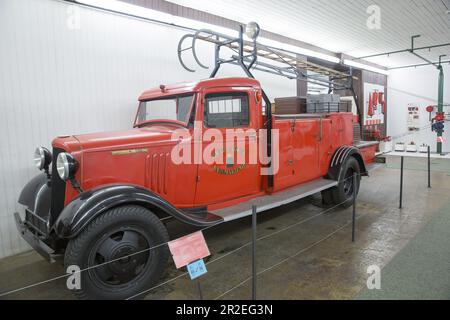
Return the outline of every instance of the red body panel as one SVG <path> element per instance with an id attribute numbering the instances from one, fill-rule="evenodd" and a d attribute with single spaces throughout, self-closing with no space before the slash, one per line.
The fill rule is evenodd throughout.
<path id="1" fill-rule="evenodd" d="M 262 194 L 267 181 L 267 176 L 261 176 L 259 164 L 249 164 L 230 175 L 217 173 L 222 172 L 210 164 L 174 164 L 171 160 L 171 153 L 174 147 L 180 140 L 172 139 L 172 133 L 181 126 L 172 123 L 150 125 L 125 131 L 91 134 L 57 138 L 53 142 L 54 147 L 62 148 L 73 155 L 80 165 L 75 177 L 84 191 L 100 186 L 110 184 L 129 184 L 142 186 L 157 193 L 176 207 L 183 208 L 206 206 L 217 208 L 241 202 Z M 314 117 L 302 119 L 273 119 L 273 129 L 279 130 L 280 141 L 279 164 L 279 171 L 274 177 L 274 192 L 319 178 L 326 175 L 333 154 L 338 147 L 353 144 L 353 126 L 354 116 L 350 113 L 326 114 L 323 118 Z M 144 92 L 138 100 L 146 100 L 186 93 L 197 93 L 196 120 L 203 123 L 204 107 L 205 94 L 235 91 L 248 93 L 250 118 L 249 125 L 241 129 L 252 129 L 256 132 L 264 127 L 261 103 L 257 97 L 260 90 L 260 83 L 254 79 L 242 78 L 231 78 L 227 79 L 209 79 L 193 84 L 169 86 Z M 67 182 L 65 204 L 69 203 L 79 194 Z M 374 155 L 374 150 L 365 150 L 363 156 L 365 161 L 370 162 Z M 194 151 L 196 136 L 182 140 L 184 145 L 190 145 Z M 257 135 L 247 139 L 242 146 L 248 156 L 248 139 L 258 139 Z M 205 147 L 211 142 L 199 141 Z M 194 130 L 184 128 L 192 134 Z"/>
<path id="2" fill-rule="evenodd" d="M 372 146 L 367 146 L 360 149 L 360 152 L 362 156 L 365 163 L 368 164 L 374 162 L 375 156 L 378 146 L 379 145 L 370 145 Z"/>
<path id="3" fill-rule="evenodd" d="M 274 178 L 274 190 L 275 192 L 291 186 L 306 182 L 325 176 L 329 168 L 331 158 L 337 148 L 343 145 L 353 146 L 353 122 L 354 116 L 350 113 L 332 113 L 323 118 L 314 117 L 302 119 L 286 119 L 273 121 L 273 128 L 279 130 L 280 138 L 280 166 L 279 171 Z"/>

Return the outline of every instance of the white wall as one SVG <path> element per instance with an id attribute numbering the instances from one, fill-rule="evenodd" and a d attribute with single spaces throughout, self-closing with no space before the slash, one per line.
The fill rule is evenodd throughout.
<path id="1" fill-rule="evenodd" d="M 52 139 L 58 135 L 130 128 L 135 114 L 138 95 L 144 90 L 160 84 L 196 80 L 208 77 L 210 71 L 203 70 L 196 73 L 188 73 L 178 63 L 176 50 L 179 39 L 185 31 L 86 8 L 79 8 L 80 30 L 67 28 L 71 12 L 67 3 L 53 0 L 0 0 L 0 217 L 0 258 L 20 252 L 28 248 L 15 229 L 13 212 L 20 210 L 17 199 L 21 189 L 27 181 L 38 172 L 33 166 L 32 157 L 35 147 L 41 145 L 49 147 Z M 256 76 L 263 84 L 270 97 L 296 95 L 296 82 L 264 73 Z M 202 49 L 201 54 L 206 61 L 213 59 L 213 50 Z M 228 69 L 222 75 L 244 75 L 237 69 Z"/>
<path id="2" fill-rule="evenodd" d="M 387 131 L 389 136 L 396 136 L 407 132 L 407 107 L 409 103 L 413 103 L 419 106 L 420 114 L 421 127 L 429 125 L 429 114 L 425 110 L 428 105 L 437 105 L 438 87 L 438 72 L 436 67 L 424 67 L 393 70 L 388 77 L 388 124 Z M 422 130 L 418 133 L 397 139 L 406 143 L 414 141 L 418 144 L 426 143 L 430 145 L 433 152 L 436 151 L 436 134 L 429 129 Z M 447 63 L 444 67 L 445 82 L 444 87 L 444 103 L 450 104 L 450 67 Z M 447 140 L 443 145 L 443 152 L 450 152 L 450 123 L 447 122 L 444 134 L 444 138 Z"/>

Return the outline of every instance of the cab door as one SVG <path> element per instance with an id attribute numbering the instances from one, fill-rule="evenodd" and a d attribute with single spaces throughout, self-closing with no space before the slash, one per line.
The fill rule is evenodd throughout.
<path id="1" fill-rule="evenodd" d="M 256 92 L 255 88 L 224 87 L 220 88 L 211 88 L 203 90 L 200 108 L 203 116 L 202 127 L 202 134 L 200 144 L 201 162 L 198 166 L 198 174 L 195 201 L 196 205 L 209 205 L 250 195 L 261 191 L 262 183 L 258 158 L 258 129 L 261 124 L 261 107 L 256 98 Z M 217 139 L 218 133 L 223 139 Z"/>

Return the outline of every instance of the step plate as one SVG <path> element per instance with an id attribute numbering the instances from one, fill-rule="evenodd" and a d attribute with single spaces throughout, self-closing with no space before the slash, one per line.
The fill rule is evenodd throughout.
<path id="1" fill-rule="evenodd" d="M 212 214 L 222 217 L 224 221 L 231 221 L 252 215 L 252 206 L 253 204 L 257 206 L 257 212 L 261 212 L 287 204 L 291 203 L 337 185 L 337 181 L 327 180 L 322 178 L 298 186 L 293 188 L 270 195 L 266 195 L 258 197 L 244 203 L 222 209 L 211 211 Z"/>

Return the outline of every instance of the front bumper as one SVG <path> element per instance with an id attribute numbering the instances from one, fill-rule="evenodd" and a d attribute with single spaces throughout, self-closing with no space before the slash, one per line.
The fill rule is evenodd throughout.
<path id="1" fill-rule="evenodd" d="M 17 211 L 14 215 L 16 223 L 17 228 L 24 240 L 43 257 L 47 260 L 52 263 L 61 258 L 61 254 L 55 254 L 55 251 L 51 248 L 44 242 L 34 233 L 29 229 L 25 222 L 23 222 L 19 214 Z"/>

